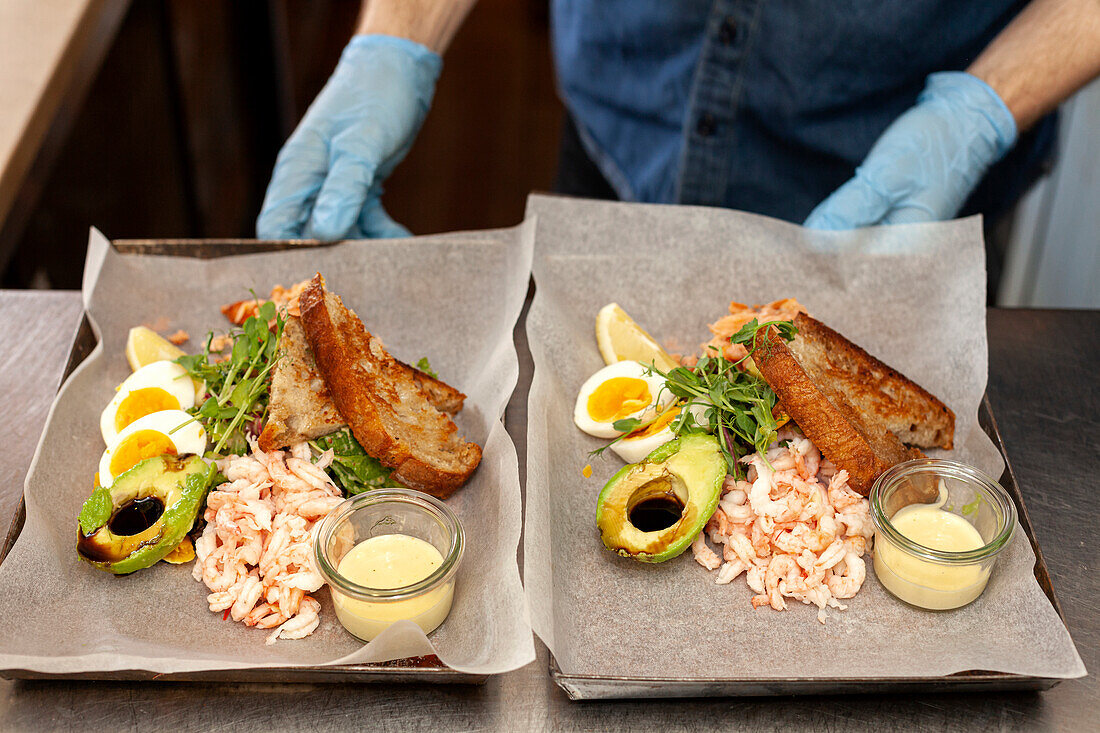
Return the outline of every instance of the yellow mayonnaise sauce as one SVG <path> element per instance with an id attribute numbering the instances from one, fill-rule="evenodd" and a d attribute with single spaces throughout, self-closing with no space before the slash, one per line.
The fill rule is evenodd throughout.
<path id="1" fill-rule="evenodd" d="M 978 560 L 965 564 L 949 564 L 917 557 L 893 543 L 880 532 L 874 546 L 874 569 L 879 581 L 897 597 L 913 605 L 932 610 L 948 610 L 968 604 L 981 594 L 989 578 L 991 565 Z M 902 535 L 919 545 L 940 551 L 963 552 L 982 548 L 985 543 L 977 529 L 963 517 L 942 509 L 948 495 L 942 488 L 939 499 L 935 504 L 914 504 L 902 508 L 888 521 Z"/>
<path id="2" fill-rule="evenodd" d="M 443 564 L 443 556 L 432 544 L 416 537 L 400 534 L 387 534 L 369 538 L 357 544 L 340 560 L 337 571 L 342 576 L 359 585 L 375 589 L 393 589 L 407 587 L 425 579 Z M 449 614 L 453 598 L 454 578 L 441 585 L 406 599 L 366 601 L 350 597 L 332 586 L 332 594 L 337 616 L 345 628 L 356 637 L 369 642 L 397 620 L 412 620 L 428 634 L 439 626 Z"/>

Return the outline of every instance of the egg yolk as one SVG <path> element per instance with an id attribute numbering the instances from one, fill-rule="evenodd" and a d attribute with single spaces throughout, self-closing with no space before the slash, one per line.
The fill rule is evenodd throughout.
<path id="1" fill-rule="evenodd" d="M 652 401 L 648 383 L 644 380 L 631 377 L 614 377 L 602 383 L 592 392 L 587 401 L 587 412 L 594 421 L 608 423 L 621 419 L 648 407 Z"/>
<path id="2" fill-rule="evenodd" d="M 654 435 L 659 432 L 671 423 L 681 411 L 677 408 L 672 408 L 663 413 L 650 424 L 644 428 L 635 431 L 627 435 L 623 440 L 633 440 L 645 438 Z"/>
<path id="3" fill-rule="evenodd" d="M 178 399 L 168 392 L 158 387 L 149 387 L 133 390 L 119 403 L 115 418 L 115 429 L 119 431 L 138 419 L 146 415 L 165 410 L 180 410 L 180 404 Z"/>
<path id="4" fill-rule="evenodd" d="M 110 471 L 113 476 L 117 476 L 131 468 L 138 463 L 146 459 L 163 455 L 176 455 L 175 445 L 169 437 L 163 433 L 153 430 L 139 430 L 118 443 L 114 450 L 110 463 Z"/>

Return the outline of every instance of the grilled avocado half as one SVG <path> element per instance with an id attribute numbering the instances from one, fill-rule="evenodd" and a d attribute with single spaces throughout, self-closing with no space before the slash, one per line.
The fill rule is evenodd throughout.
<path id="1" fill-rule="evenodd" d="M 627 465 L 610 479 L 598 496 L 597 523 L 604 546 L 618 554 L 644 562 L 662 562 L 680 555 L 703 529 L 717 507 L 726 473 L 726 464 L 717 439 L 709 435 L 687 435 L 660 446 L 639 463 Z"/>
<path id="2" fill-rule="evenodd" d="M 116 478 L 110 488 L 98 487 L 84 505 L 79 517 L 77 551 L 80 558 L 98 568 L 119 575 L 128 574 L 151 566 L 173 551 L 190 531 L 203 504 L 214 469 L 197 455 L 165 455 L 144 460 Z"/>

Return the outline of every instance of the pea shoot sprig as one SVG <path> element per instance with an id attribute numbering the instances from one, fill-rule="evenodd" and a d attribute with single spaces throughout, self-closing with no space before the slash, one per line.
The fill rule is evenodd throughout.
<path id="1" fill-rule="evenodd" d="M 758 319 L 754 318 L 743 326 L 729 338 L 731 344 L 739 344 L 745 346 L 748 353 L 734 364 L 739 365 L 753 354 L 759 346 L 755 343 L 757 334 L 761 329 L 774 328 L 782 339 L 789 342 L 797 335 L 797 329 L 791 321 L 778 321 L 759 323 Z M 765 344 L 764 349 L 768 348 Z"/>
<path id="2" fill-rule="evenodd" d="M 209 453 L 221 456 L 227 453 L 244 454 L 248 452 L 247 431 L 261 424 L 266 417 L 271 372 L 277 361 L 277 351 L 285 321 L 272 301 L 259 306 L 257 315 L 248 318 L 239 329 L 233 329 L 227 335 L 233 344 L 228 358 L 224 358 L 221 351 L 212 351 L 214 332 L 209 333 L 202 354 L 180 356 L 176 361 L 187 370 L 191 377 L 205 383 L 206 400 L 189 411 L 202 423 L 214 446 Z"/>
<path id="3" fill-rule="evenodd" d="M 666 372 L 651 363 L 647 369 L 665 379 L 665 387 L 677 400 L 669 409 L 680 410 L 668 426 L 674 436 L 696 433 L 709 433 L 717 437 L 730 474 L 740 478 L 744 475 L 738 459 L 754 451 L 763 453 L 776 438 L 778 425 L 773 413 L 778 398 L 765 380 L 738 367 L 761 345 L 756 343 L 756 335 L 763 328 L 774 327 L 781 338 L 791 341 L 797 332 L 793 324 L 785 321 L 761 324 L 754 318 L 730 337 L 731 343 L 745 345 L 748 353 L 734 362 L 719 354 L 701 357 L 693 367 L 680 366 Z M 644 418 L 626 418 L 614 422 L 613 427 L 624 434 L 591 453 L 598 456 L 611 445 L 632 433 L 650 426 L 662 418 L 663 413 Z"/>

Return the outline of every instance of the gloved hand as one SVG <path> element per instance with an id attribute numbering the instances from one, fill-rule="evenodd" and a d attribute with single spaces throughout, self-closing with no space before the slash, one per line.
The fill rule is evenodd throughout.
<path id="1" fill-rule="evenodd" d="M 839 230 L 878 224 L 895 224 L 952 219 L 989 167 L 1003 157 L 1016 141 L 1017 131 L 1014 118 L 1002 100 L 985 82 L 965 72 L 943 72 L 930 75 L 916 105 L 898 118 L 880 136 L 853 177 L 813 210 L 803 226 L 816 229 Z"/>
<path id="2" fill-rule="evenodd" d="M 407 152 L 427 112 L 441 67 L 441 57 L 421 45 L 406 39 L 382 35 L 355 36 L 343 52 L 336 69 L 278 155 L 257 225 L 257 235 L 264 239 L 305 238 L 322 239 L 400 237 L 410 233 L 386 214 L 380 202 L 381 184 Z"/>

